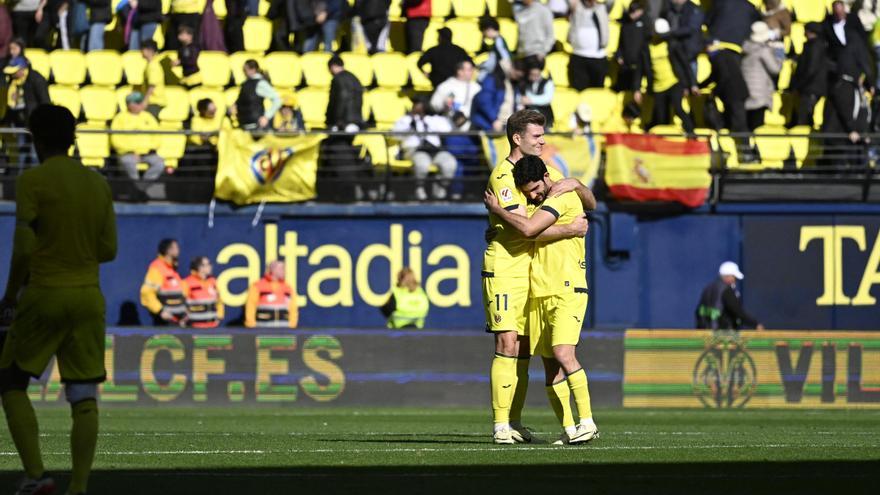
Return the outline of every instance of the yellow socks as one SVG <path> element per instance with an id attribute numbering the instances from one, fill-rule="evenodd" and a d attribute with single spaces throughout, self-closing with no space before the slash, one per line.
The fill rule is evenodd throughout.
<path id="1" fill-rule="evenodd" d="M 80 401 L 72 406 L 72 426 L 70 440 L 71 444 L 72 466 L 71 478 L 69 490 L 70 493 L 85 493 L 88 479 L 94 458 L 98 432 L 98 413 L 97 404 L 94 399 Z"/>
<path id="2" fill-rule="evenodd" d="M 592 418 L 591 406 L 586 373 L 581 369 L 567 376 L 567 382 L 578 410 L 578 414 L 581 422 Z"/>
<path id="3" fill-rule="evenodd" d="M 516 359 L 516 374 L 517 380 L 510 410 L 510 422 L 517 423 L 521 421 L 521 414 L 526 400 L 529 378 L 529 371 L 530 357 L 521 357 Z"/>
<path id="4" fill-rule="evenodd" d="M 2 401 L 10 433 L 20 457 L 26 475 L 32 479 L 38 479 L 43 475 L 44 471 L 40 450 L 38 426 L 34 410 L 26 392 L 22 390 L 9 390 L 2 395 Z"/>
<path id="5" fill-rule="evenodd" d="M 568 384 L 564 379 L 552 385 L 548 385 L 545 387 L 548 398 L 552 408 L 556 416 L 563 428 L 569 427 L 575 425 L 570 400 L 570 392 Z"/>
<path id="6" fill-rule="evenodd" d="M 494 421 L 495 425 L 502 424 L 508 424 L 510 421 L 510 413 L 514 392 L 516 390 L 517 378 L 516 368 L 517 358 L 512 356 L 507 356 L 496 353 L 491 365 L 490 378 L 490 383 L 492 402 Z"/>

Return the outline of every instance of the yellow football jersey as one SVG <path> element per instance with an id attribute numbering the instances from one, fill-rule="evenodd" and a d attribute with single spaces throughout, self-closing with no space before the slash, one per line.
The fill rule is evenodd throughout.
<path id="1" fill-rule="evenodd" d="M 496 230 L 496 236 L 488 245 L 484 255 L 483 272 L 496 277 L 507 278 L 529 278 L 529 266 L 531 261 L 532 241 L 526 239 L 495 215 L 489 213 L 489 225 Z M 534 207 L 528 205 L 525 195 L 516 187 L 513 175 L 514 163 L 505 158 L 492 170 L 487 187 L 497 198 L 501 207 L 510 210 L 514 210 L 521 206 L 526 207 L 528 212 L 534 211 Z M 559 180 L 564 177 L 558 170 L 552 167 L 547 167 L 551 180 Z"/>
<path id="2" fill-rule="evenodd" d="M 585 241 L 582 236 L 548 243 L 544 242 L 535 243 L 530 272 L 530 297 L 545 297 L 559 294 L 586 291 Z M 556 224 L 564 225 L 572 223 L 577 217 L 585 213 L 578 195 L 574 192 L 569 192 L 560 196 L 547 198 L 538 209 L 548 211 L 558 218 Z"/>

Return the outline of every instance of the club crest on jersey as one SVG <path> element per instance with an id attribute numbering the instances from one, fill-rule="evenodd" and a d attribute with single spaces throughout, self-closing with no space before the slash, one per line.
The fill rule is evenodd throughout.
<path id="1" fill-rule="evenodd" d="M 512 191 L 508 188 L 503 188 L 500 192 L 500 196 L 501 200 L 505 202 L 509 202 L 513 200 L 513 195 Z"/>
<path id="2" fill-rule="evenodd" d="M 276 148 L 270 147 L 259 151 L 253 154 L 250 160 L 250 168 L 256 180 L 261 184 L 265 184 L 273 182 L 280 176 L 287 161 L 293 156 L 294 152 L 293 147 Z"/>
<path id="3" fill-rule="evenodd" d="M 494 316 L 494 320 L 496 324 L 500 323 L 501 322 L 503 318 L 501 314 L 495 314 Z"/>

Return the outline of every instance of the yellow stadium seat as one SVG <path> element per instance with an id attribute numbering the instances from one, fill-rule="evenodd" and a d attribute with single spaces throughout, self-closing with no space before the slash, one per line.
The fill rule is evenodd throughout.
<path id="1" fill-rule="evenodd" d="M 470 54 L 474 54 L 480 50 L 482 43 L 482 33 L 479 29 L 477 20 L 473 19 L 462 19 L 458 18 L 449 20 L 446 25 L 452 32 L 453 43 L 461 47 Z"/>
<path id="2" fill-rule="evenodd" d="M 421 52 L 415 52 L 406 56 L 407 63 L 407 67 L 413 87 L 416 91 L 432 91 L 433 87 L 429 79 L 420 69 L 417 64 L 418 61 L 422 54 Z"/>
<path id="3" fill-rule="evenodd" d="M 624 2 L 616 1 L 608 13 L 609 20 L 611 21 L 610 23 L 616 24 L 616 21 L 622 17 L 625 9 L 628 5 L 624 6 Z M 699 0 L 697 0 L 695 3 L 699 5 Z M 608 3 L 603 1 L 598 2 L 601 3 Z M 628 4 L 632 2 L 626 2 Z"/>
<path id="4" fill-rule="evenodd" d="M 212 6 L 216 16 L 220 19 L 224 19 L 227 15 L 226 3 L 225 0 L 212 0 Z"/>
<path id="5" fill-rule="evenodd" d="M 190 110 L 190 99 L 186 89 L 178 86 L 167 86 L 165 90 L 166 104 L 159 113 L 159 120 L 165 122 L 183 122 L 189 118 Z"/>
<path id="6" fill-rule="evenodd" d="M 409 74 L 407 68 L 407 61 L 403 54 L 396 52 L 381 52 L 373 55 L 371 60 L 374 67 L 379 68 L 375 73 L 377 85 L 384 88 L 399 88 L 405 86 L 409 79 Z"/>
<path id="7" fill-rule="evenodd" d="M 226 107 L 230 109 L 234 106 L 236 102 L 240 92 L 240 87 L 233 87 L 225 90 L 223 93 Z"/>
<path id="8" fill-rule="evenodd" d="M 81 163 L 86 166 L 101 168 L 105 165 L 105 159 L 111 155 L 109 139 L 109 135 L 105 132 L 107 128 L 105 124 L 95 123 L 81 123 L 76 126 L 76 144 Z M 101 131 L 103 132 L 82 132 L 80 131 Z"/>
<path id="9" fill-rule="evenodd" d="M 587 88 L 580 93 L 580 100 L 588 104 L 591 109 L 594 129 L 600 130 L 602 123 L 609 121 L 620 108 L 620 102 L 618 94 L 606 88 Z"/>
<path id="10" fill-rule="evenodd" d="M 482 17 L 486 13 L 487 7 L 485 0 L 452 0 L 452 7 L 457 18 L 465 17 L 476 18 Z"/>
<path id="11" fill-rule="evenodd" d="M 390 164 L 388 145 L 384 136 L 376 134 L 359 134 L 354 139 L 353 144 L 356 146 L 363 146 L 370 155 L 373 165 L 384 167 Z"/>
<path id="12" fill-rule="evenodd" d="M 557 88 L 565 88 L 569 87 L 568 70 L 569 58 L 569 54 L 562 52 L 551 52 L 546 58 L 546 70 Z"/>
<path id="13" fill-rule="evenodd" d="M 147 64 L 140 51 L 134 50 L 123 52 L 122 57 L 123 70 L 128 85 L 135 85 L 142 84 L 145 70 Z"/>
<path id="14" fill-rule="evenodd" d="M 231 75 L 229 59 L 228 55 L 224 52 L 216 51 L 203 51 L 199 53 L 198 65 L 203 85 L 214 87 L 224 87 L 229 83 Z"/>
<path id="15" fill-rule="evenodd" d="M 607 46 L 605 48 L 606 53 L 609 58 L 614 56 L 619 44 L 620 32 L 620 24 L 617 22 L 609 22 L 609 38 Z M 615 2 L 615 6 L 621 3 L 622 2 Z M 571 46 L 567 42 L 566 40 L 566 45 Z"/>
<path id="16" fill-rule="evenodd" d="M 27 48 L 26 53 L 26 57 L 30 64 L 30 66 L 48 80 L 51 72 L 49 56 L 47 52 L 41 49 L 35 48 Z"/>
<path id="17" fill-rule="evenodd" d="M 754 130 L 754 140 L 761 158 L 761 165 L 765 168 L 782 168 L 784 161 L 788 158 L 791 153 L 791 146 L 784 127 L 765 125 Z"/>
<path id="18" fill-rule="evenodd" d="M 816 129 L 820 129 L 823 123 L 824 117 L 824 107 L 826 102 L 826 98 L 824 96 L 819 98 L 814 108 L 813 117 L 813 127 Z"/>
<path id="19" fill-rule="evenodd" d="M 264 58 L 264 67 L 273 85 L 280 88 L 288 88 L 290 89 L 298 87 L 302 81 L 302 68 L 300 64 L 299 56 L 293 52 L 272 52 Z"/>
<path id="20" fill-rule="evenodd" d="M 121 82 L 123 74 L 123 65 L 122 60 L 118 52 L 114 50 L 95 50 L 86 53 L 85 59 L 91 84 L 112 86 L 115 87 Z"/>
<path id="21" fill-rule="evenodd" d="M 684 139 L 684 130 L 680 125 L 672 124 L 667 125 L 657 125 L 651 128 L 648 132 L 652 134 L 658 135 L 662 135 L 666 139 Z"/>
<path id="22" fill-rule="evenodd" d="M 116 88 L 115 92 L 116 102 L 117 107 L 121 110 L 125 110 L 127 106 L 125 99 L 135 88 L 131 86 L 124 86 Z"/>
<path id="23" fill-rule="evenodd" d="M 340 54 L 345 65 L 345 69 L 355 75 L 355 76 L 365 88 L 372 85 L 373 77 L 373 66 L 369 55 L 360 53 L 347 52 Z M 329 69 L 324 65 L 324 72 L 329 74 Z"/>
<path id="24" fill-rule="evenodd" d="M 437 45 L 438 43 L 438 30 L 444 27 L 444 24 L 442 20 L 432 19 L 429 23 L 424 33 L 422 49 L 424 51 Z M 458 44 L 458 43 L 453 34 L 453 43 Z"/>
<path id="25" fill-rule="evenodd" d="M 78 88 L 70 86 L 58 85 L 57 84 L 48 86 L 50 99 L 54 104 L 62 106 L 69 109 L 73 115 L 75 119 L 79 118 L 81 111 L 81 102 Z"/>
<path id="26" fill-rule="evenodd" d="M 777 87 L 780 90 L 789 88 L 793 67 L 793 63 L 790 59 L 786 59 L 783 63 L 782 67 L 778 76 L 778 80 Z"/>
<path id="27" fill-rule="evenodd" d="M 514 20 L 505 18 L 498 18 L 499 26 L 499 30 L 500 34 L 504 39 L 509 49 L 513 51 L 517 48 L 518 38 L 518 26 Z"/>
<path id="28" fill-rule="evenodd" d="M 763 165 L 757 161 L 753 163 L 740 163 L 736 142 L 730 135 L 725 133 L 717 135 L 718 150 L 724 155 L 725 165 L 727 169 L 734 171 L 758 171 L 763 169 Z"/>
<path id="29" fill-rule="evenodd" d="M 326 112 L 329 100 L 329 88 L 307 87 L 298 92 L 299 104 L 307 129 L 324 128 L 326 119 Z"/>
<path id="30" fill-rule="evenodd" d="M 710 76 L 711 72 L 711 63 L 707 55 L 703 54 L 699 54 L 697 58 L 697 83 L 701 82 L 705 80 Z"/>
<path id="31" fill-rule="evenodd" d="M 79 50 L 55 50 L 49 53 L 49 60 L 52 73 L 56 84 L 73 85 L 80 85 L 85 81 L 86 75 L 86 64 L 84 54 Z"/>
<path id="32" fill-rule="evenodd" d="M 810 137 L 812 130 L 809 126 L 796 126 L 788 130 L 789 142 L 792 148 L 798 167 L 802 166 L 809 155 Z"/>
<path id="33" fill-rule="evenodd" d="M 173 134 L 160 134 L 159 137 L 160 144 L 157 153 L 164 160 L 166 167 L 177 168 L 180 159 L 184 156 L 187 139 L 186 133 L 175 133 Z M 182 130 L 182 122 L 172 122 L 162 121 L 159 126 L 161 131 L 178 131 Z"/>
<path id="34" fill-rule="evenodd" d="M 805 27 L 803 23 L 798 22 L 791 25 L 791 30 L 787 40 L 787 52 L 792 50 L 796 53 L 800 54 L 803 50 L 803 47 L 806 41 L 805 31 Z"/>
<path id="35" fill-rule="evenodd" d="M 786 122 L 786 117 L 782 114 L 783 106 L 782 94 L 776 91 L 773 95 L 773 101 L 771 109 L 765 114 L 765 125 L 780 126 L 784 126 Z"/>
<path id="36" fill-rule="evenodd" d="M 567 88 L 556 88 L 554 96 L 551 105 L 554 117 L 554 130 L 566 131 L 570 130 L 570 118 L 580 101 L 578 92 Z"/>
<path id="37" fill-rule="evenodd" d="M 402 2 L 391 2 L 391 5 L 389 7 L 389 20 L 393 23 L 399 21 L 403 19 L 402 6 Z"/>
<path id="38" fill-rule="evenodd" d="M 321 88 L 325 88 L 329 87 L 332 79 L 332 75 L 329 71 L 327 64 L 331 56 L 329 53 L 321 52 L 308 52 L 300 57 L 303 74 L 307 85 L 311 87 Z"/>
<path id="39" fill-rule="evenodd" d="M 222 115 L 226 114 L 227 106 L 226 98 L 223 91 L 217 88 L 209 88 L 202 86 L 188 90 L 189 101 L 193 115 L 198 115 L 197 104 L 202 99 L 209 99 L 217 106 L 217 115 Z"/>
<path id="40" fill-rule="evenodd" d="M 553 21 L 553 28 L 556 41 L 561 44 L 563 51 L 570 53 L 572 49 L 570 44 L 567 42 L 569 29 L 569 22 L 567 18 L 555 18 Z"/>
<path id="41" fill-rule="evenodd" d="M 113 118 L 117 114 L 119 107 L 117 98 L 113 89 L 101 86 L 86 86 L 79 89 L 79 93 L 85 118 L 90 122 L 95 123 L 105 123 Z"/>
<path id="42" fill-rule="evenodd" d="M 235 52 L 229 56 L 229 67 L 232 73 L 235 85 L 240 85 L 245 81 L 245 77 L 243 69 L 244 64 L 247 60 L 252 59 L 256 61 L 262 68 L 263 64 L 263 53 L 247 52 Z"/>
<path id="43" fill-rule="evenodd" d="M 265 17 L 249 16 L 245 21 L 243 28 L 244 42 L 245 51 L 254 52 L 267 52 L 271 43 L 273 28 L 273 22 Z"/>
<path id="44" fill-rule="evenodd" d="M 444 18 L 449 16 L 451 12 L 452 2 L 451 0 L 432 0 L 431 5 L 431 14 L 433 18 Z M 477 0 L 468 0 L 472 2 Z"/>
<path id="45" fill-rule="evenodd" d="M 803 23 L 812 22 L 819 22 L 823 21 L 827 13 L 827 2 L 824 0 L 797 0 L 793 5 L 794 12 L 799 22 Z"/>
<path id="46" fill-rule="evenodd" d="M 410 100 L 393 89 L 378 88 L 372 90 L 365 94 L 365 102 L 372 111 L 373 116 L 376 121 L 376 127 L 380 130 L 387 130 L 392 128 L 394 123 L 401 117 L 406 114 L 411 106 Z"/>
<path id="47" fill-rule="evenodd" d="M 271 6 L 271 4 L 270 0 L 259 0 L 258 11 L 258 15 L 261 16 L 266 16 Z"/>

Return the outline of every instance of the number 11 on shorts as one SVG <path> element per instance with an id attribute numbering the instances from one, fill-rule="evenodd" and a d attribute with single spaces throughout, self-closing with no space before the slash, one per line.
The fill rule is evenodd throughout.
<path id="1" fill-rule="evenodd" d="M 503 298 L 503 310 L 506 311 L 508 310 L 508 294 L 495 294 L 496 311 L 502 311 L 501 304 Z"/>

